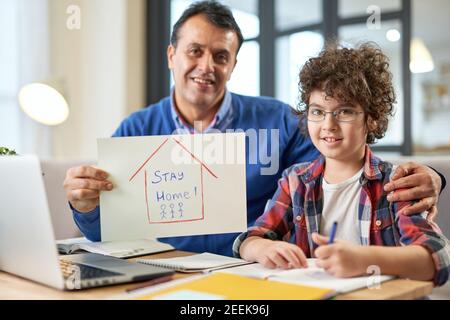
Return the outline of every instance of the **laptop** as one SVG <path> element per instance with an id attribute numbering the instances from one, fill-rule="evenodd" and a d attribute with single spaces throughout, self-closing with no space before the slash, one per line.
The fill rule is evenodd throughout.
<path id="1" fill-rule="evenodd" d="M 0 156 L 0 270 L 13 274 L 62 290 L 72 290 L 96 287 L 129 282 L 141 281 L 172 274 L 174 270 L 132 262 L 112 257 L 90 253 L 83 253 L 59 257 L 57 250 L 39 159 L 35 156 Z"/>

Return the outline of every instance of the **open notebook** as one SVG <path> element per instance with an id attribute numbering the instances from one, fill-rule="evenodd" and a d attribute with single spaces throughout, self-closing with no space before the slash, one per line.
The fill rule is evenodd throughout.
<path id="1" fill-rule="evenodd" d="M 314 287 L 330 289 L 338 293 L 343 293 L 352 291 L 363 288 L 376 288 L 381 282 L 395 278 L 393 276 L 383 275 L 375 275 L 347 278 L 337 278 L 330 275 L 322 269 L 317 267 L 315 263 L 316 259 L 308 259 L 308 268 L 284 270 L 285 269 L 269 269 L 257 263 L 221 270 L 216 272 L 231 274 L 260 279 L 272 280 L 275 281 Z"/>
<path id="2" fill-rule="evenodd" d="M 63 240 L 59 240 L 56 242 L 59 253 L 70 254 L 82 251 L 86 251 L 99 254 L 116 257 L 117 258 L 127 258 L 174 250 L 176 249 L 169 244 L 163 243 L 153 239 L 144 239 L 124 241 L 114 241 L 92 242 L 82 237 L 80 238 L 75 238 Z"/>
<path id="3" fill-rule="evenodd" d="M 241 259 L 204 252 L 204 253 L 187 256 L 171 258 L 155 259 L 138 259 L 136 262 L 168 268 L 181 272 L 188 273 L 202 272 L 206 273 L 211 271 L 250 263 Z"/>

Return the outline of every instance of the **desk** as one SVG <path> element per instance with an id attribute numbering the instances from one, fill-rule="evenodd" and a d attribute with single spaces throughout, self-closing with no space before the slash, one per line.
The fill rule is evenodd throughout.
<path id="1" fill-rule="evenodd" d="M 0 299 L 102 299 L 124 293 L 127 289 L 135 287 L 140 283 L 134 283 L 69 292 L 61 291 L 4 272 L 0 272 Z M 422 297 L 431 293 L 433 286 L 431 282 L 417 281 L 402 279 L 396 279 L 381 283 L 381 288 L 372 290 L 366 289 L 359 290 L 338 296 L 337 300 L 349 300 L 356 299 L 371 300 L 375 299 L 379 300 L 396 299 L 413 299 Z M 166 258 L 170 257 L 190 255 L 190 253 L 179 251 L 174 251 L 138 258 Z M 190 276 L 189 274 L 176 273 L 174 278 L 180 278 Z"/>

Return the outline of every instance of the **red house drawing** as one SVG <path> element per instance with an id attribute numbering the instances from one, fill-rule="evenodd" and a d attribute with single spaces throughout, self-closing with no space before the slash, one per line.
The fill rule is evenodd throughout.
<path id="1" fill-rule="evenodd" d="M 175 223 L 191 221 L 203 220 L 205 216 L 204 207 L 204 193 L 203 174 L 205 169 L 213 178 L 219 178 L 209 168 L 192 153 L 178 140 L 174 138 L 166 138 L 150 155 L 139 167 L 135 173 L 130 177 L 129 182 L 132 182 L 139 173 L 144 173 L 144 184 L 145 200 L 148 222 L 150 224 L 171 223 Z M 198 173 L 200 189 L 199 195 L 200 199 L 198 204 L 200 208 L 198 213 L 189 212 L 189 215 L 183 214 L 184 210 L 184 202 L 178 200 L 179 200 L 178 196 L 186 195 L 186 191 L 174 194 L 177 196 L 177 202 L 170 202 L 166 201 L 160 205 L 159 210 L 160 212 L 158 220 L 158 215 L 150 209 L 149 201 L 155 201 L 154 197 L 149 197 L 149 182 L 148 173 L 151 169 L 150 160 L 156 156 L 164 147 L 168 146 L 170 142 L 175 143 L 175 147 L 178 147 L 188 154 L 193 161 L 197 164 L 199 172 Z M 194 192 L 188 193 L 191 196 L 197 196 L 197 189 L 195 186 Z M 156 194 L 157 200 L 159 202 L 158 194 Z M 191 207 L 191 211 L 197 211 L 197 209 L 192 210 L 192 205 Z M 192 169 L 192 164 L 188 167 Z M 190 174 L 194 174 L 191 169 Z M 171 196 L 174 197 L 173 193 Z"/>

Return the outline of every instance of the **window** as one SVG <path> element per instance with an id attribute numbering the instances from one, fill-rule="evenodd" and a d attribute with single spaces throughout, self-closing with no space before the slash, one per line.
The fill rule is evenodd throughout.
<path id="1" fill-rule="evenodd" d="M 314 24 L 321 23 L 322 19 L 322 0 L 276 0 L 275 5 L 275 23 L 277 31 L 284 31 L 303 26 Z"/>
<path id="2" fill-rule="evenodd" d="M 285 36 L 279 37 L 276 41 L 276 55 L 277 59 L 276 66 L 276 79 L 275 83 L 276 87 L 276 98 L 277 98 L 287 103 L 292 107 L 296 107 L 298 103 L 299 91 L 298 86 L 299 76 L 299 72 L 304 63 L 310 58 L 315 56 L 319 53 L 323 46 L 323 37 L 321 33 L 317 31 L 305 31 Z"/>
<path id="3" fill-rule="evenodd" d="M 20 149 L 19 118 L 19 110 L 16 96 L 19 85 L 19 63 L 18 22 L 18 2 L 13 0 L 2 1 L 2 8 L 0 11 L 0 100 L 0 146 L 4 146 L 18 150 Z"/>
<path id="4" fill-rule="evenodd" d="M 384 138 L 372 147 L 377 151 L 394 152 L 400 152 L 404 154 L 411 154 L 412 150 L 410 119 L 411 112 L 410 107 L 410 75 L 408 69 L 409 54 L 407 50 L 409 46 L 410 22 L 409 17 L 410 9 L 409 2 L 397 0 L 392 1 L 382 0 L 372 1 L 338 0 L 338 37 L 341 44 L 352 46 L 363 41 L 375 41 L 390 59 L 390 70 L 393 75 L 393 79 L 397 100 L 394 117 L 389 122 L 389 126 Z"/>
<path id="5" fill-rule="evenodd" d="M 362 41 L 375 41 L 390 58 L 390 67 L 393 74 L 397 100 L 395 116 L 390 122 L 386 136 L 373 147 L 379 152 L 401 153 L 405 155 L 413 154 L 413 145 L 416 152 L 450 146 L 450 130 L 446 122 L 450 115 L 450 62 L 447 58 L 450 52 L 450 40 L 442 30 L 448 30 L 450 26 L 446 14 L 450 9 L 450 4 L 443 0 L 432 0 L 428 2 L 416 0 L 254 0 L 250 1 L 234 0 L 223 0 L 222 3 L 230 6 L 247 39 L 238 58 L 239 62 L 229 84 L 230 90 L 249 95 L 272 95 L 294 107 L 298 104 L 298 76 L 300 69 L 306 60 L 320 51 L 326 38 L 333 37 L 350 46 Z M 433 57 L 435 64 L 434 70 L 427 73 L 411 74 L 408 65 L 413 54 L 410 50 L 410 42 L 413 37 L 421 38 Z M 171 0 L 172 11 L 171 22 L 175 20 L 192 0 Z M 380 23 L 371 28 L 367 22 L 374 16 Z M 434 135 L 436 126 L 442 134 Z"/>
<path id="6" fill-rule="evenodd" d="M 50 142 L 49 129 L 26 117 L 19 107 L 17 96 L 21 86 L 25 84 L 44 79 L 48 76 L 49 65 L 48 26 L 48 2 L 44 0 L 29 1 L 21 0 L 6 0 L 1 2 L 0 19 L 0 130 L 0 145 L 12 148 L 21 154 L 34 153 L 40 156 L 48 156 L 50 152 Z"/>
<path id="7" fill-rule="evenodd" d="M 255 96 L 260 95 L 260 87 L 259 82 L 260 78 L 259 69 L 260 64 L 259 57 L 260 48 L 258 41 L 245 41 L 242 46 L 237 57 L 238 61 L 229 82 L 228 81 L 227 88 L 231 91 L 239 94 L 248 95 L 253 95 Z"/>
<path id="8" fill-rule="evenodd" d="M 339 29 L 339 38 L 341 43 L 351 46 L 355 45 L 359 42 L 364 41 L 373 41 L 377 43 L 390 60 L 390 70 L 393 75 L 393 80 L 397 99 L 397 103 L 394 107 L 395 111 L 394 119 L 390 119 L 388 129 L 384 138 L 377 142 L 376 146 L 389 145 L 402 145 L 404 141 L 403 122 L 403 100 L 401 74 L 402 63 L 401 48 L 401 44 L 399 40 L 394 42 L 387 40 L 386 35 L 389 30 L 394 30 L 401 31 L 401 24 L 397 21 L 387 21 L 382 23 L 380 29 L 368 29 L 365 24 L 360 24 L 344 26 Z"/>
<path id="9" fill-rule="evenodd" d="M 401 4 L 401 0 L 375 0 L 338 0 L 338 6 L 339 16 L 343 18 L 353 17 L 356 16 L 367 15 L 367 9 L 372 6 L 376 6 L 383 12 L 396 11 L 401 10 L 402 6 Z"/>

